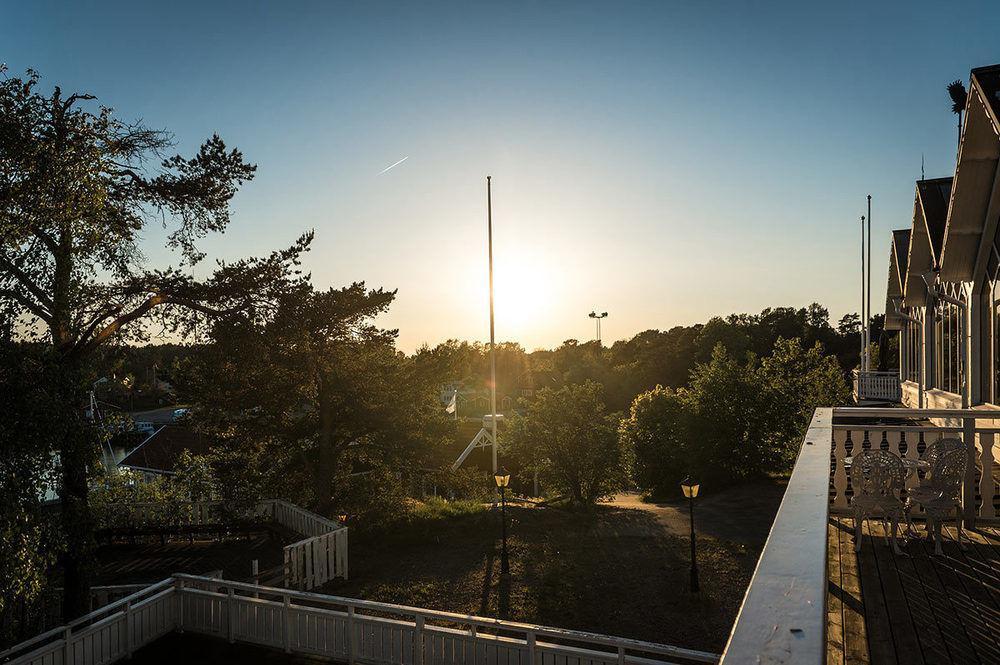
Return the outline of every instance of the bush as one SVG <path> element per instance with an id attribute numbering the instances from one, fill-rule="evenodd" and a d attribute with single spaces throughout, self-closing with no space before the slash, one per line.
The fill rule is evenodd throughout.
<path id="1" fill-rule="evenodd" d="M 432 488 L 436 488 L 438 494 L 452 501 L 470 500 L 479 502 L 492 500 L 496 492 L 495 482 L 492 475 L 481 469 L 469 467 L 453 471 L 449 468 L 431 472 L 422 478 L 422 487 L 424 493 L 430 492 Z"/>
<path id="2" fill-rule="evenodd" d="M 398 472 L 383 464 L 373 464 L 369 470 L 361 474 L 346 477 L 336 483 L 336 488 L 333 498 L 333 504 L 343 514 L 350 525 L 364 529 L 371 529 L 381 527 L 400 519 L 409 511 L 409 502 L 404 483 Z"/>
<path id="3" fill-rule="evenodd" d="M 623 445 L 633 450 L 635 459 L 634 470 L 634 479 L 637 485 L 657 496 L 667 496 L 676 491 L 678 484 L 689 472 L 693 473 L 690 464 L 693 458 L 692 441 L 690 436 L 692 411 L 686 401 L 686 392 L 657 386 L 654 390 L 639 395 L 632 404 L 628 418 L 622 419 L 619 434 Z"/>
<path id="4" fill-rule="evenodd" d="M 504 444 L 513 461 L 518 465 L 526 479 L 537 470 L 541 482 L 576 503 L 589 504 L 624 489 L 628 480 L 628 459 L 627 450 L 616 434 L 617 419 L 607 416 L 601 396 L 601 385 L 591 381 L 580 384 L 568 384 L 558 389 L 546 388 L 539 390 L 524 415 L 511 418 Z"/>
<path id="5" fill-rule="evenodd" d="M 410 513 L 411 519 L 424 520 L 432 520 L 456 518 L 483 513 L 488 510 L 488 506 L 481 501 L 467 500 L 448 500 L 435 496 L 430 496 L 420 502 L 416 503 Z"/>

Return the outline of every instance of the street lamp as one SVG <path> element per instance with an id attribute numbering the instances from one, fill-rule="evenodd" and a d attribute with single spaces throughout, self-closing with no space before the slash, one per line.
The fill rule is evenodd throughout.
<path id="1" fill-rule="evenodd" d="M 691 557 L 690 584 L 690 591 L 696 593 L 699 591 L 699 585 L 696 554 L 696 539 L 694 523 L 694 499 L 698 496 L 700 484 L 689 476 L 680 483 L 685 497 L 689 499 L 690 529 Z"/>
<path id="2" fill-rule="evenodd" d="M 596 320 L 596 331 L 597 341 L 600 346 L 601 340 L 601 319 L 605 318 L 609 315 L 606 311 L 599 314 L 595 311 L 591 311 L 588 316 L 591 318 Z"/>
<path id="3" fill-rule="evenodd" d="M 502 517 L 502 541 L 501 564 L 501 575 L 509 575 L 509 566 L 507 542 L 507 534 L 506 501 L 505 497 L 510 478 L 510 473 L 502 466 L 497 469 L 494 475 L 495 481 L 501 495 Z"/>

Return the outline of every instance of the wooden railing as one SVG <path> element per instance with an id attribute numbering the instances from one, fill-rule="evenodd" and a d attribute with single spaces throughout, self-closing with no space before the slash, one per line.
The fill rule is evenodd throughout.
<path id="1" fill-rule="evenodd" d="M 283 547 L 285 585 L 306 590 L 318 587 L 333 579 L 348 577 L 348 529 L 338 522 L 318 515 L 284 500 L 267 498 L 249 507 L 236 508 L 221 501 L 109 504 L 102 507 L 98 520 L 106 525 L 149 525 L 190 526 L 223 524 L 234 519 L 272 521 L 306 538 Z"/>
<path id="2" fill-rule="evenodd" d="M 0 653 L 0 663 L 35 665 L 103 665 L 131 656 L 134 650 L 152 642 L 175 628 L 174 579 L 167 579 L 105 606 L 70 623 L 41 634 Z"/>
<path id="3" fill-rule="evenodd" d="M 496 619 L 259 586 L 204 577 L 180 574 L 61 628 L 46 633 L 0 654 L 0 662 L 37 665 L 105 665 L 130 656 L 133 651 L 174 629 L 285 650 L 289 654 L 321 656 L 349 663 L 361 662 L 379 665 L 438 665 L 481 662 L 486 663 L 515 662 L 530 665 L 660 665 L 687 663 L 718 663 L 718 654 L 604 635 L 505 621 Z"/>
<path id="4" fill-rule="evenodd" d="M 307 590 L 319 587 L 332 579 L 348 577 L 348 529 L 340 524 L 287 502 L 279 500 L 271 500 L 270 510 L 273 521 L 308 537 L 284 547 L 284 569 L 286 586 Z"/>
<path id="5" fill-rule="evenodd" d="M 853 393 L 856 401 L 870 401 L 893 402 L 897 403 L 901 401 L 901 390 L 898 372 L 860 372 L 856 369 L 853 373 Z"/>
<path id="6" fill-rule="evenodd" d="M 829 494 L 832 513 L 849 513 L 852 493 L 848 469 L 844 465 L 845 458 L 867 449 L 883 449 L 908 459 L 918 459 L 930 443 L 946 437 L 959 439 L 966 444 L 967 463 L 962 495 L 962 517 L 971 524 L 978 520 L 993 521 L 1000 512 L 1000 489 L 995 480 L 995 447 L 999 442 L 1000 430 L 991 421 L 1000 419 L 999 412 L 967 409 L 963 410 L 839 408 L 834 410 L 834 416 L 843 422 L 833 425 L 833 448 L 831 452 Z M 950 426 L 882 424 L 909 419 L 931 419 L 957 424 Z M 908 475 L 902 497 L 920 482 L 923 472 Z"/>

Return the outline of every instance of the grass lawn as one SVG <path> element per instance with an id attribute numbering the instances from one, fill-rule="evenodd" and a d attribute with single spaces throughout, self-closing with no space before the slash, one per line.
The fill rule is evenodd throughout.
<path id="1" fill-rule="evenodd" d="M 766 531 L 754 543 L 707 534 L 698 538 L 701 594 L 689 593 L 689 541 L 655 511 L 612 504 L 586 511 L 557 508 L 509 507 L 511 584 L 501 584 L 499 513 L 485 510 L 424 511 L 407 523 L 375 532 L 352 531 L 350 546 L 350 580 L 333 582 L 322 590 L 334 594 L 596 632 L 718 652 L 722 650 L 759 555 Z M 761 508 L 772 512 L 778 507 L 773 499 Z M 683 507 L 658 505 L 661 512 Z"/>

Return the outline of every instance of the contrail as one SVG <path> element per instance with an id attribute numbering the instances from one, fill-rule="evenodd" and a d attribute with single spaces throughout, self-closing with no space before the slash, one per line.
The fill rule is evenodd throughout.
<path id="1" fill-rule="evenodd" d="M 408 156 L 406 156 L 393 164 L 387 167 L 380 172 L 379 175 L 383 174 L 388 171 L 402 163 L 408 159 Z"/>

